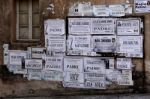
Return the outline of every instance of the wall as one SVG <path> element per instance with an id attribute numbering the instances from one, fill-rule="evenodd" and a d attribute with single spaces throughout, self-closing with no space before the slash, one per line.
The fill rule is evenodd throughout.
<path id="1" fill-rule="evenodd" d="M 149 30 L 150 32 L 150 14 L 143 14 L 145 17 L 145 61 L 144 59 L 145 67 L 143 64 L 143 60 L 139 59 L 137 59 L 133 60 L 135 65 L 136 65 L 135 70 L 133 74 L 135 81 L 135 86 L 131 87 L 123 87 L 113 86 L 109 88 L 110 89 L 105 91 L 97 90 L 87 90 L 79 89 L 63 88 L 61 84 L 58 82 L 38 81 L 28 81 L 19 75 L 15 76 L 8 72 L 5 66 L 1 66 L 0 69 L 0 96 L 42 96 L 63 95 L 91 95 L 117 93 L 130 93 L 135 92 L 133 93 L 139 92 L 137 93 L 146 92 L 150 92 L 150 46 L 149 48 L 150 38 L 149 40 L 150 35 Z M 67 15 L 69 7 L 73 4 L 77 2 L 84 1 L 82 0 L 40 0 L 40 4 L 41 22 L 41 26 L 43 26 L 43 20 L 49 18 L 65 18 Z M 0 64 L 2 64 L 3 56 L 3 51 L 2 47 L 3 43 L 10 43 L 11 39 L 10 38 L 11 29 L 10 31 L 10 18 L 11 12 L 9 8 L 12 6 L 9 2 L 12 0 L 0 0 L 0 51 Z M 92 4 L 117 4 L 124 3 L 127 1 L 125 0 L 83 0 L 86 1 L 91 1 Z M 55 14 L 50 14 L 50 12 L 46 9 L 50 3 L 54 4 L 55 8 Z M 19 46 L 11 44 L 13 48 L 18 48 L 19 50 Z M 143 67 L 145 72 L 146 78 L 143 75 Z M 143 81 L 143 77 L 145 79 L 146 83 Z M 133 0 L 130 0 L 128 1 L 132 1 L 133 4 Z"/>

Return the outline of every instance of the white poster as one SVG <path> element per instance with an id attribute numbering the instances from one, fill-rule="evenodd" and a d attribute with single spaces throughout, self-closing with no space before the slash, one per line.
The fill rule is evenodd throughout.
<path id="1" fill-rule="evenodd" d="M 15 74 L 21 74 L 26 75 L 27 73 L 27 69 L 17 69 L 12 72 Z"/>
<path id="2" fill-rule="evenodd" d="M 67 50 L 67 55 L 76 55 L 77 56 L 84 55 L 84 52 L 86 51 L 78 50 Z"/>
<path id="3" fill-rule="evenodd" d="M 64 60 L 64 71 L 75 72 L 83 72 L 83 58 L 79 57 L 65 57 Z"/>
<path id="4" fill-rule="evenodd" d="M 114 69 L 106 69 L 106 78 L 108 82 L 116 83 L 117 85 L 118 82 L 119 77 L 120 79 L 121 71 Z"/>
<path id="5" fill-rule="evenodd" d="M 9 51 L 8 50 L 4 50 L 3 55 L 3 63 L 4 65 L 8 65 L 9 59 Z"/>
<path id="6" fill-rule="evenodd" d="M 102 81 L 85 81 L 84 86 L 84 88 L 95 89 L 106 89 L 106 84 L 104 80 L 100 80 Z"/>
<path id="7" fill-rule="evenodd" d="M 84 77 L 85 81 L 100 81 L 98 80 L 104 81 L 105 79 L 105 74 L 98 73 L 86 72 L 85 74 L 84 72 Z"/>
<path id="8" fill-rule="evenodd" d="M 88 36 L 77 36 L 69 35 L 68 39 L 67 43 L 68 41 L 68 45 L 67 48 L 68 46 L 67 50 L 74 50 L 77 51 L 75 50 L 79 51 L 77 50 L 86 51 L 91 51 L 91 36 L 87 35 Z"/>
<path id="9" fill-rule="evenodd" d="M 132 74 L 132 70 L 122 70 L 122 73 L 120 78 L 118 78 L 118 84 L 121 85 L 133 85 Z"/>
<path id="10" fill-rule="evenodd" d="M 84 73 L 74 72 L 64 72 L 64 82 L 70 82 L 73 83 L 71 82 L 76 83 L 84 83 Z"/>
<path id="11" fill-rule="evenodd" d="M 85 80 L 84 84 L 84 88 L 97 89 L 106 89 L 105 82 L 106 77 L 105 74 L 97 73 L 93 73 L 87 72 L 89 73 L 84 73 L 84 80 Z"/>
<path id="12" fill-rule="evenodd" d="M 93 51 L 96 52 L 113 52 L 113 54 L 116 50 L 116 36 L 93 36 L 92 39 Z"/>
<path id="13" fill-rule="evenodd" d="M 43 55 L 46 54 L 46 48 L 31 48 L 32 59 L 33 58 L 42 58 Z"/>
<path id="14" fill-rule="evenodd" d="M 84 88 L 84 83 L 80 83 L 72 82 L 63 82 L 63 87 L 78 88 Z"/>
<path id="15" fill-rule="evenodd" d="M 115 34 L 116 19 L 112 18 L 92 18 L 92 30 L 91 34 Z"/>
<path id="16" fill-rule="evenodd" d="M 118 17 L 122 16 L 125 16 L 125 9 L 124 5 L 109 5 L 110 12 L 110 16 L 120 16 Z"/>
<path id="17" fill-rule="evenodd" d="M 94 16 L 109 16 L 109 9 L 110 8 L 106 7 L 106 5 L 93 5 L 93 10 Z"/>
<path id="18" fill-rule="evenodd" d="M 140 20 L 138 19 L 119 19 L 121 20 L 117 20 L 117 35 L 139 35 L 140 33 Z"/>
<path id="19" fill-rule="evenodd" d="M 58 51 L 51 51 L 52 56 L 54 56 L 59 57 L 66 56 L 66 52 Z"/>
<path id="20" fill-rule="evenodd" d="M 111 57 L 112 58 L 104 58 L 104 60 L 106 64 L 106 68 L 109 69 L 114 69 L 115 67 L 115 59 Z"/>
<path id="21" fill-rule="evenodd" d="M 63 79 L 63 72 L 57 71 L 43 70 L 42 73 L 42 79 L 48 81 L 62 81 Z"/>
<path id="22" fill-rule="evenodd" d="M 41 70 L 37 71 L 39 70 L 35 71 L 31 71 L 33 70 L 29 71 L 28 70 L 27 79 L 30 80 L 41 80 L 42 76 Z"/>
<path id="23" fill-rule="evenodd" d="M 117 69 L 132 69 L 133 66 L 131 58 L 117 58 L 117 64 L 116 65 Z"/>
<path id="24" fill-rule="evenodd" d="M 117 53 L 120 53 L 125 54 L 126 57 L 140 57 L 138 58 L 143 57 L 143 36 L 118 36 L 117 39 L 117 44 L 118 42 L 117 46 L 118 48 L 117 49 Z"/>
<path id="25" fill-rule="evenodd" d="M 150 0 L 134 0 L 134 5 L 135 13 L 143 13 L 150 12 Z"/>
<path id="26" fill-rule="evenodd" d="M 42 59 L 26 59 L 25 62 L 25 68 L 28 69 L 42 69 L 43 68 Z"/>
<path id="27" fill-rule="evenodd" d="M 68 23 L 69 21 L 68 25 L 69 24 L 68 28 L 69 30 L 69 34 L 90 34 L 91 30 L 91 18 L 68 18 Z"/>
<path id="28" fill-rule="evenodd" d="M 78 4 L 78 8 L 79 16 L 92 16 L 93 15 L 91 2 L 83 2 Z"/>
<path id="29" fill-rule="evenodd" d="M 98 58 L 84 57 L 84 72 L 94 72 L 98 73 L 105 74 L 105 69 L 106 65 L 104 61 L 105 60 L 103 60 L 99 58 Z"/>
<path id="30" fill-rule="evenodd" d="M 43 58 L 45 62 L 45 64 L 44 69 L 47 70 L 52 70 L 59 71 L 63 71 L 63 57 L 50 57 L 47 56 L 43 57 Z"/>
<path id="31" fill-rule="evenodd" d="M 49 19 L 44 22 L 45 35 L 61 35 L 65 34 L 65 21 L 62 19 Z"/>
<path id="32" fill-rule="evenodd" d="M 51 51 L 61 51 L 65 52 L 66 50 L 66 36 L 65 35 L 61 36 L 57 35 L 56 37 L 56 35 L 54 36 L 50 35 L 52 36 L 45 36 L 45 48 L 46 46 L 48 50 Z"/>
<path id="33" fill-rule="evenodd" d="M 9 64 L 12 65 L 16 65 L 21 66 L 22 64 L 23 59 L 27 58 L 27 52 L 26 51 L 14 50 L 10 50 L 9 53 Z"/>

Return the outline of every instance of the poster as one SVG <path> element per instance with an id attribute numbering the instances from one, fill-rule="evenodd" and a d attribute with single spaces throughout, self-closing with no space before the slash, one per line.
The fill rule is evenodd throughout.
<path id="1" fill-rule="evenodd" d="M 116 83 L 117 84 L 119 76 L 121 75 L 121 71 L 114 69 L 106 69 L 106 78 L 108 82 Z"/>
<path id="2" fill-rule="evenodd" d="M 68 18 L 68 23 L 69 21 L 68 26 L 68 30 L 69 34 L 80 34 L 78 35 L 85 34 L 90 34 L 91 30 L 91 18 Z"/>
<path id="3" fill-rule="evenodd" d="M 117 47 L 117 53 L 121 53 L 125 55 L 127 57 L 137 57 L 142 58 L 143 56 L 143 36 L 118 36 L 117 39 L 118 39 L 117 42 L 118 44 L 117 45 L 118 49 Z"/>
<path id="4" fill-rule="evenodd" d="M 115 69 L 115 61 L 114 57 L 109 57 L 105 58 L 101 58 L 105 61 L 106 66 L 106 69 Z"/>
<path id="5" fill-rule="evenodd" d="M 139 35 L 140 33 L 140 29 L 141 31 L 140 26 L 140 20 L 138 19 L 119 19 L 121 20 L 117 20 L 117 35 Z"/>
<path id="6" fill-rule="evenodd" d="M 133 66 L 131 58 L 117 58 L 117 64 L 116 65 L 117 69 L 132 69 Z"/>
<path id="7" fill-rule="evenodd" d="M 124 5 L 109 5 L 110 12 L 110 16 L 116 16 L 120 17 L 121 16 L 125 16 L 125 9 Z"/>
<path id="8" fill-rule="evenodd" d="M 92 29 L 91 35 L 92 34 L 115 34 L 116 19 L 114 18 L 92 18 L 92 27 L 91 25 Z"/>
<path id="9" fill-rule="evenodd" d="M 79 3 L 78 6 L 78 10 L 79 16 L 92 16 L 93 15 L 91 2 L 81 2 L 83 3 Z"/>
<path id="10" fill-rule="evenodd" d="M 106 77 L 105 74 L 97 73 L 86 72 L 85 74 L 84 72 L 84 80 L 85 80 L 84 84 L 84 88 L 97 89 L 106 89 L 105 83 L 106 85 L 105 81 Z"/>
<path id="11" fill-rule="evenodd" d="M 134 5 L 135 13 L 145 13 L 150 12 L 150 0 L 134 0 Z"/>
<path id="12" fill-rule="evenodd" d="M 63 87 L 78 88 L 84 88 L 84 83 L 80 83 L 70 82 L 63 82 Z"/>
<path id="13" fill-rule="evenodd" d="M 60 57 L 66 56 L 66 52 L 58 51 L 51 51 L 51 55 L 53 56 Z"/>
<path id="14" fill-rule="evenodd" d="M 66 50 L 66 36 L 64 35 L 62 36 L 56 35 L 54 36 L 46 36 L 45 39 L 45 47 L 47 47 L 47 50 L 50 51 L 61 51 L 65 52 Z"/>
<path id="15" fill-rule="evenodd" d="M 104 80 L 100 81 L 85 81 L 84 86 L 84 88 L 93 89 L 106 89 L 106 84 Z"/>
<path id="16" fill-rule="evenodd" d="M 49 19 L 44 22 L 45 35 L 61 35 L 65 34 L 65 21 L 62 19 Z"/>
<path id="17" fill-rule="evenodd" d="M 84 57 L 84 72 L 94 72 L 98 73 L 105 74 L 105 70 L 106 66 L 105 61 L 100 58 Z"/>
<path id="18" fill-rule="evenodd" d="M 78 50 L 67 50 L 67 55 L 78 56 L 84 55 L 84 52 L 86 51 Z"/>
<path id="19" fill-rule="evenodd" d="M 32 58 L 42 58 L 43 55 L 46 54 L 46 48 L 31 48 Z"/>
<path id="20" fill-rule="evenodd" d="M 67 43 L 68 41 L 68 45 L 67 48 L 68 46 L 67 50 L 72 50 L 79 51 L 77 50 L 86 51 L 91 51 L 91 36 L 90 35 L 84 36 L 77 36 L 69 35 L 68 39 Z"/>
<path id="21" fill-rule="evenodd" d="M 4 65 L 8 65 L 9 59 L 9 51 L 8 50 L 4 50 L 3 55 L 3 63 Z"/>
<path id="22" fill-rule="evenodd" d="M 96 81 L 103 80 L 104 82 L 105 78 L 105 74 L 98 73 L 90 72 L 86 72 L 85 71 L 84 76 L 85 81 Z"/>
<path id="23" fill-rule="evenodd" d="M 109 9 L 110 8 L 106 7 L 106 5 L 93 5 L 93 10 L 94 16 L 109 16 Z"/>
<path id="24" fill-rule="evenodd" d="M 79 57 L 65 57 L 64 60 L 64 71 L 75 72 L 83 72 L 83 58 Z"/>
<path id="25" fill-rule="evenodd" d="M 17 71 L 22 69 L 22 65 L 9 65 L 9 63 L 7 67 L 9 71 L 13 73 Z"/>
<path id="26" fill-rule="evenodd" d="M 116 50 L 116 36 L 93 36 L 92 39 L 92 46 L 93 44 L 92 48 L 93 46 L 93 51 L 96 52 L 109 52 L 114 53 Z"/>
<path id="27" fill-rule="evenodd" d="M 14 50 L 10 50 L 9 53 L 9 64 L 12 65 L 16 65 L 21 66 L 22 65 L 22 61 L 26 58 L 27 58 L 27 52 L 26 51 Z"/>
<path id="28" fill-rule="evenodd" d="M 42 79 L 48 81 L 63 81 L 63 72 L 61 71 L 53 71 L 47 70 L 43 70 L 42 73 Z"/>
<path id="29" fill-rule="evenodd" d="M 27 69 L 17 69 L 12 72 L 15 74 L 21 74 L 26 75 L 27 73 Z"/>
<path id="30" fill-rule="evenodd" d="M 28 69 L 42 69 L 43 68 L 42 59 L 25 59 L 25 68 Z"/>
<path id="31" fill-rule="evenodd" d="M 84 83 L 84 73 L 74 72 L 64 72 L 64 82 L 75 83 Z"/>
<path id="32" fill-rule="evenodd" d="M 30 69 L 28 69 L 27 79 L 30 80 L 41 80 L 42 76 L 42 74 L 41 70 L 38 70 L 34 69 L 36 70 Z"/>
<path id="33" fill-rule="evenodd" d="M 42 59 L 45 61 L 44 70 L 52 70 L 59 71 L 63 71 L 63 57 L 52 57 L 46 56 Z"/>
<path id="34" fill-rule="evenodd" d="M 120 78 L 118 78 L 118 84 L 121 85 L 133 85 L 132 74 L 132 70 L 122 70 L 122 73 Z"/>

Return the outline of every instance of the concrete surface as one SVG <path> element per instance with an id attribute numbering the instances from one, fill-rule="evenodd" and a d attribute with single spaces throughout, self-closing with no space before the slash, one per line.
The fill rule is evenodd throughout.
<path id="1" fill-rule="evenodd" d="M 150 99 L 150 94 L 129 94 L 127 95 L 106 95 L 94 96 L 96 95 L 92 96 L 62 96 L 48 97 L 28 97 L 20 98 L 22 97 L 18 98 L 1 98 L 4 99 Z"/>

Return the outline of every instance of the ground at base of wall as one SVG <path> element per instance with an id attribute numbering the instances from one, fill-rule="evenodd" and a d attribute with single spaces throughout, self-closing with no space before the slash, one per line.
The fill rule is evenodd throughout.
<path id="1" fill-rule="evenodd" d="M 98 95 L 84 96 L 60 96 L 46 97 L 24 97 L 12 98 L 8 97 L 10 98 L 0 98 L 1 99 L 150 99 L 150 94 L 127 94 L 125 95 L 102 95 L 96 96 Z"/>

